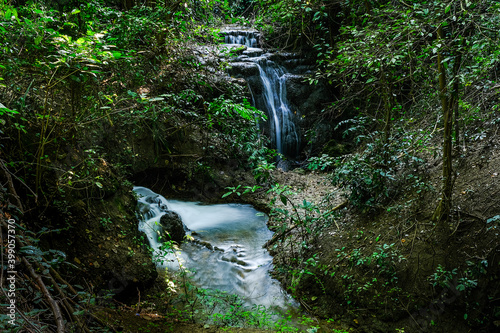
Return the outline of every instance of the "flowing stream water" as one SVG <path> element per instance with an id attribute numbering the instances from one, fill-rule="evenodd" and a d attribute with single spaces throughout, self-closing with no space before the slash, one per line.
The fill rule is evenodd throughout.
<path id="1" fill-rule="evenodd" d="M 172 270 L 179 270 L 179 264 L 193 272 L 192 277 L 194 283 L 201 288 L 215 289 L 239 295 L 249 305 L 256 304 L 283 310 L 296 306 L 296 302 L 282 290 L 279 283 L 269 275 L 272 264 L 272 258 L 262 246 L 273 235 L 266 226 L 267 216 L 258 212 L 251 205 L 235 204 L 206 205 L 195 202 L 187 202 L 167 199 L 144 187 L 134 187 L 134 191 L 138 196 L 140 221 L 138 229 L 146 234 L 159 262 L 157 266 Z M 157 237 L 161 231 L 160 218 L 169 209 L 179 214 L 188 231 L 195 238 L 195 242 L 184 242 L 177 253 L 164 254 L 160 250 L 161 242 Z"/>

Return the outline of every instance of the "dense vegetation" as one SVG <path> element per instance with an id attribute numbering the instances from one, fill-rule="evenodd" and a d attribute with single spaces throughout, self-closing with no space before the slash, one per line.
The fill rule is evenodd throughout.
<path id="1" fill-rule="evenodd" d="M 95 331 L 115 329 L 99 315 L 96 304 L 108 306 L 108 280 L 121 280 L 123 288 L 111 288 L 110 295 L 142 289 L 156 277 L 149 251 L 136 228 L 131 183 L 139 174 L 162 175 L 170 191 L 199 200 L 221 198 L 267 204 L 276 235 L 267 244 L 276 256 L 276 276 L 310 313 L 346 321 L 363 331 L 447 330 L 462 329 L 494 331 L 500 319 L 497 231 L 500 213 L 490 198 L 499 187 L 495 170 L 499 114 L 498 71 L 500 60 L 500 5 L 495 1 L 254 0 L 118 1 L 0 1 L 0 188 L 2 232 L 7 235 L 10 221 L 16 222 L 17 331 Z M 262 32 L 262 46 L 303 55 L 315 63 L 315 71 L 304 79 L 310 85 L 327 85 L 336 91 L 329 104 L 308 117 L 332 125 L 326 143 L 303 154 L 303 172 L 322 172 L 335 190 L 314 202 L 296 193 L 295 184 L 284 184 L 275 168 L 275 153 L 255 127 L 266 115 L 251 106 L 246 84 L 228 77 L 225 71 L 232 53 L 219 47 L 221 25 L 230 23 L 252 26 Z M 117 262 L 127 261 L 125 272 L 117 279 L 115 262 L 92 258 L 93 249 L 104 245 L 105 236 L 124 243 L 116 253 Z M 293 329 L 283 325 L 262 324 L 267 312 L 260 308 L 253 312 L 234 310 L 220 324 L 240 324 L 251 317 L 254 326 Z M 175 316 L 192 320 L 196 302 L 217 297 L 195 288 L 185 293 L 188 311 Z M 6 313 L 2 312 L 0 329 L 11 330 Z M 3 276 L 2 310 L 8 302 Z M 264 199 L 254 196 L 262 189 L 269 194 Z M 478 183 L 489 190 L 480 196 Z M 255 176 L 246 179 L 238 172 Z"/>

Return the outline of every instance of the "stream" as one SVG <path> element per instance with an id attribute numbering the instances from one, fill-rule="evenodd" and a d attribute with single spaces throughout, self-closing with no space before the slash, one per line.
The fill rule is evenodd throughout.
<path id="1" fill-rule="evenodd" d="M 283 311 L 297 306 L 296 302 L 282 290 L 278 281 L 272 278 L 269 273 L 272 267 L 272 256 L 261 246 L 273 236 L 266 224 L 268 217 L 254 209 L 251 205 L 239 204 L 227 204 L 207 205 L 196 202 L 187 202 L 175 200 L 169 200 L 145 187 L 134 187 L 134 191 L 138 196 L 140 217 L 139 230 L 145 233 L 154 252 L 158 267 L 170 270 L 178 270 L 180 265 L 192 272 L 192 280 L 199 288 L 220 290 L 240 296 L 247 305 L 261 305 Z M 178 213 L 188 230 L 187 234 L 193 237 L 194 241 L 183 242 L 176 253 L 164 253 L 160 250 L 161 242 L 157 236 L 161 232 L 160 217 L 169 210 Z"/>

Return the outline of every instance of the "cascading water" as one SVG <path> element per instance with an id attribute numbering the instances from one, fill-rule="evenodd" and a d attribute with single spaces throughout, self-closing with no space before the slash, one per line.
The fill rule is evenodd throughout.
<path id="1" fill-rule="evenodd" d="M 298 134 L 293 119 L 293 115 L 289 107 L 286 96 L 286 72 L 284 68 L 265 58 L 262 57 L 255 61 L 258 66 L 260 75 L 264 88 L 264 97 L 266 110 L 270 118 L 271 132 L 272 140 L 275 144 L 277 151 L 284 156 L 294 157 L 298 156 L 300 143 Z"/>
<path id="2" fill-rule="evenodd" d="M 244 52 L 244 59 L 240 61 L 251 62 L 257 65 L 262 83 L 262 96 L 256 97 L 257 94 L 253 93 L 255 106 L 268 114 L 270 128 L 271 140 L 278 153 L 286 157 L 295 158 L 299 155 L 300 139 L 294 120 L 294 115 L 291 110 L 287 99 L 286 86 L 286 81 L 289 74 L 286 69 L 268 58 L 268 54 L 262 56 L 263 50 L 255 48 L 258 39 L 255 37 L 251 38 L 247 36 L 259 36 L 254 32 L 251 33 L 239 30 L 227 30 L 223 32 L 225 36 L 225 42 L 229 44 L 240 44 L 245 45 L 251 48 Z"/>
<path id="3" fill-rule="evenodd" d="M 225 43 L 228 44 L 237 44 L 244 45 L 248 47 L 254 48 L 258 46 L 258 35 L 253 31 L 237 31 L 237 33 L 235 34 L 225 34 Z"/>
<path id="4" fill-rule="evenodd" d="M 199 287 L 204 288 L 216 289 L 239 295 L 249 304 L 256 304 L 284 309 L 296 303 L 282 291 L 278 282 L 270 277 L 269 273 L 272 263 L 272 258 L 262 246 L 273 235 L 266 226 L 267 217 L 260 214 L 249 205 L 234 204 L 212 205 L 202 205 L 198 203 L 167 200 L 163 197 L 144 187 L 134 187 L 134 191 L 138 196 L 140 220 L 139 230 L 147 234 L 151 247 L 155 250 L 154 254 L 159 267 L 177 270 L 180 264 L 189 270 L 194 272 L 192 279 Z M 177 213 L 195 238 L 195 242 L 186 242 L 182 244 L 180 252 L 166 254 L 160 250 L 161 246 L 161 241 L 158 236 L 161 232 L 160 218 L 168 209 Z"/>

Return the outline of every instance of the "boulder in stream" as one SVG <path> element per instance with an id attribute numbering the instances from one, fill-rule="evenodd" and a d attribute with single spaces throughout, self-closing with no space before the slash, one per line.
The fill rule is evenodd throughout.
<path id="1" fill-rule="evenodd" d="M 161 216 L 160 220 L 160 224 L 163 230 L 163 240 L 171 240 L 176 242 L 181 243 L 184 238 L 186 234 L 184 225 L 180 216 L 174 211 L 168 210 L 165 214 Z"/>

